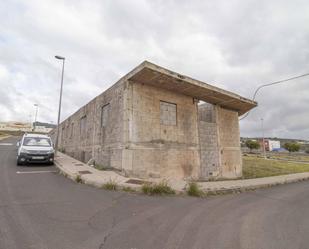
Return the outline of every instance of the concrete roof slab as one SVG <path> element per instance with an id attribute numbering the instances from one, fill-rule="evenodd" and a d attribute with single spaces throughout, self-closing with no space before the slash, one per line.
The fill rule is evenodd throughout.
<path id="1" fill-rule="evenodd" d="M 257 102 L 243 97 L 239 95 L 225 90 L 200 81 L 191 78 L 169 70 L 149 62 L 145 61 L 125 76 L 126 79 L 141 83 L 147 84 L 181 93 L 206 102 L 213 104 L 217 104 L 225 108 L 237 111 L 241 115 L 242 115 L 251 109 L 257 106 Z"/>

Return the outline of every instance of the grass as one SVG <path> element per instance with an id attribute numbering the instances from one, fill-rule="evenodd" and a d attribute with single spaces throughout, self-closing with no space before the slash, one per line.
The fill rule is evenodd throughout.
<path id="1" fill-rule="evenodd" d="M 5 132 L 0 132 L 0 137 L 3 137 L 9 135 L 5 133 L 3 133 Z"/>
<path id="2" fill-rule="evenodd" d="M 205 196 L 205 193 L 200 189 L 198 184 L 195 182 L 190 182 L 188 185 L 187 191 L 186 189 L 188 195 L 190 196 L 201 197 Z"/>
<path id="3" fill-rule="evenodd" d="M 142 185 L 142 191 L 144 194 L 151 195 L 170 195 L 175 194 L 175 191 L 170 187 L 166 181 L 161 181 L 163 182 L 155 183 L 147 183 Z"/>
<path id="4" fill-rule="evenodd" d="M 309 164 L 303 163 L 290 162 L 278 160 L 269 160 L 261 158 L 254 156 L 243 157 L 243 178 L 247 179 L 264 177 L 282 175 L 296 173 L 309 172 Z"/>
<path id="5" fill-rule="evenodd" d="M 114 169 L 112 167 L 108 167 L 100 164 L 95 163 L 94 168 L 98 170 L 106 171 L 110 171 Z"/>
<path id="6" fill-rule="evenodd" d="M 110 180 L 102 185 L 102 188 L 106 190 L 110 190 L 114 191 L 118 189 L 118 186 L 115 180 L 110 179 Z"/>
<path id="7" fill-rule="evenodd" d="M 136 190 L 128 186 L 124 187 L 122 187 L 122 191 L 127 192 L 132 192 L 130 193 L 136 192 Z"/>
<path id="8" fill-rule="evenodd" d="M 270 155 L 268 154 L 267 156 L 272 159 L 281 159 L 293 161 L 300 161 L 309 162 L 309 155 L 303 155 L 291 153 L 292 154 L 286 153 L 279 153 L 281 154 L 277 153 L 279 154 L 270 154 Z"/>
<path id="9" fill-rule="evenodd" d="M 75 177 L 75 181 L 78 183 L 83 183 L 83 180 L 82 180 L 80 175 L 78 175 Z"/>

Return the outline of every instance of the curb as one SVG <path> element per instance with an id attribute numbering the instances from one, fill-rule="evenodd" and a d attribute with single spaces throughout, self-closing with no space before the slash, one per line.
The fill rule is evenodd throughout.
<path id="1" fill-rule="evenodd" d="M 117 178 L 110 178 L 106 181 L 98 181 L 91 179 L 89 179 L 89 175 L 83 175 L 78 173 L 74 173 L 67 169 L 60 163 L 56 160 L 54 162 L 55 166 L 59 169 L 60 173 L 61 174 L 75 182 L 80 183 L 81 183 L 92 186 L 98 188 L 103 188 L 103 185 L 112 181 L 116 181 Z M 141 191 L 141 186 L 139 185 L 127 183 L 119 181 L 118 183 L 117 181 L 117 186 L 119 186 L 119 190 L 123 190 L 123 188 L 130 188 L 133 192 L 137 192 Z"/>
<path id="2" fill-rule="evenodd" d="M 221 195 L 230 194 L 234 194 L 257 190 L 258 189 L 269 188 L 274 186 L 298 182 L 309 180 L 309 171 L 304 173 L 300 173 L 285 175 L 260 178 L 249 179 L 243 180 L 237 180 L 238 182 L 233 185 L 229 187 L 219 187 L 211 186 L 211 183 L 221 183 L 219 182 L 209 182 L 209 186 L 203 186 L 200 182 L 196 182 L 200 189 L 206 196 Z M 126 181 L 132 178 L 115 177 L 105 178 L 92 179 L 94 174 L 89 175 L 85 174 L 85 175 L 73 172 L 64 167 L 57 159 L 54 162 L 56 167 L 59 169 L 61 174 L 70 179 L 74 181 L 93 186 L 99 188 L 104 188 L 104 184 L 114 181 L 119 188 L 119 190 L 129 189 L 133 192 L 142 192 L 142 185 L 136 184 L 127 183 Z M 187 188 L 188 182 L 186 182 L 177 187 L 173 189 L 177 195 L 182 195 L 187 194 Z M 263 182 L 253 182 L 250 185 L 250 180 L 255 181 L 265 181 Z M 173 187 L 173 183 L 169 186 Z M 245 186 L 238 186 L 242 184 Z"/>

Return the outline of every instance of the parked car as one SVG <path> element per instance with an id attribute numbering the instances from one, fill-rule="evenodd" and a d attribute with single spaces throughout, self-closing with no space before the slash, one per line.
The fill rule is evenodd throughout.
<path id="1" fill-rule="evenodd" d="M 52 141 L 50 137 L 46 135 L 38 134 L 24 134 L 22 138 L 17 144 L 18 148 L 17 153 L 17 165 L 23 165 L 29 163 L 47 163 L 52 165 L 54 162 L 54 150 Z"/>

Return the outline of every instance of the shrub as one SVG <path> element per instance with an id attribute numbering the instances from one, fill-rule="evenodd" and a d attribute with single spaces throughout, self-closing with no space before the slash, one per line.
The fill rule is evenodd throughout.
<path id="1" fill-rule="evenodd" d="M 110 179 L 109 181 L 103 184 L 102 188 L 106 189 L 107 190 L 112 190 L 114 191 L 118 189 L 118 186 L 115 180 Z"/>
<path id="2" fill-rule="evenodd" d="M 285 143 L 283 147 L 290 152 L 295 152 L 299 151 L 300 147 L 300 145 L 296 143 Z"/>
<path id="3" fill-rule="evenodd" d="M 99 170 L 106 170 L 106 167 L 103 165 L 96 163 L 94 164 L 94 168 L 95 168 Z"/>
<path id="4" fill-rule="evenodd" d="M 161 181 L 163 182 L 155 183 L 147 183 L 142 185 L 142 191 L 144 194 L 151 195 L 170 195 L 175 194 L 175 191 L 170 187 L 166 181 Z"/>
<path id="5" fill-rule="evenodd" d="M 251 153 L 252 151 L 252 149 L 258 149 L 260 148 L 260 144 L 256 141 L 251 140 L 247 140 L 245 143 L 245 144 L 250 150 Z"/>
<path id="6" fill-rule="evenodd" d="M 188 184 L 187 193 L 190 196 L 201 197 L 205 195 L 205 193 L 201 190 L 196 182 L 191 182 Z"/>
<path id="7" fill-rule="evenodd" d="M 82 183 L 83 182 L 80 175 L 78 175 L 75 177 L 75 181 L 78 183 Z"/>

